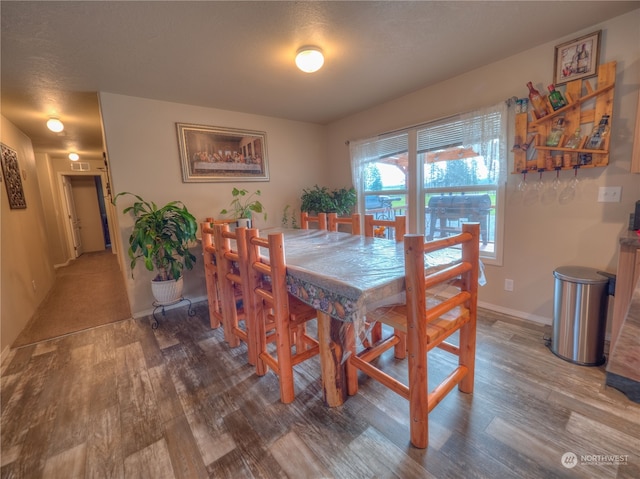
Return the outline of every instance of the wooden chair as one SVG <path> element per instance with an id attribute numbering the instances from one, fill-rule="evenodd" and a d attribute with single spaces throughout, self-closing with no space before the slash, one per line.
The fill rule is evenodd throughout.
<path id="1" fill-rule="evenodd" d="M 365 351 L 355 354 L 355 346 L 348 360 L 348 377 L 356 375 L 354 368 L 360 370 L 409 401 L 411 443 L 417 448 L 426 448 L 428 444 L 428 414 L 457 384 L 460 392 L 473 393 L 474 377 L 479 256 L 479 224 L 463 224 L 462 233 L 447 238 L 424 243 L 424 235 L 408 235 L 404 238 L 406 289 L 406 305 L 380 308 L 366 315 L 407 333 L 408 365 L 408 384 L 391 377 L 371 362 L 401 340 L 396 335 Z M 458 364 L 445 380 L 428 392 L 428 352 L 435 347 L 439 347 L 448 352 L 458 356 Z M 453 246 L 462 247 L 462 261 L 438 271 L 425 273 L 425 254 Z M 454 286 L 457 293 L 447 299 L 439 301 L 429 296 L 428 290 L 438 285 Z M 447 338 L 459 330 L 459 346 L 444 342 Z M 357 390 L 357 381 L 348 381 L 349 393 L 354 395 Z"/>
<path id="2" fill-rule="evenodd" d="M 243 271 L 248 265 L 248 258 L 242 255 L 239 251 L 247 252 L 241 245 L 245 240 L 244 232 L 247 228 L 236 228 L 233 232 L 229 231 L 229 225 L 225 223 L 217 223 L 213 226 L 219 287 L 225 340 L 232 348 L 240 345 L 240 341 L 244 341 L 247 346 L 247 355 L 249 364 L 255 365 L 257 360 L 257 353 L 251 329 L 246 312 L 246 297 L 244 293 L 246 288 L 243 284 Z M 237 249 L 233 249 L 232 239 L 234 240 Z"/>
<path id="3" fill-rule="evenodd" d="M 387 233 L 387 228 L 393 228 L 393 237 L 397 242 L 401 242 L 406 232 L 406 217 L 402 215 L 397 215 L 394 220 L 377 219 L 372 215 L 365 215 L 364 228 L 364 234 L 368 237 L 382 237 L 387 238 L 391 237 Z"/>
<path id="4" fill-rule="evenodd" d="M 222 305 L 220 295 L 218 275 L 217 271 L 216 252 L 214 241 L 214 232 L 213 225 L 216 223 L 223 223 L 227 220 L 217 220 L 210 217 L 200 224 L 200 229 L 202 236 L 203 260 L 205 272 L 205 279 L 209 309 L 210 325 L 212 329 L 218 328 L 222 323 L 223 318 L 222 313 Z"/>
<path id="5" fill-rule="evenodd" d="M 381 219 L 377 219 L 372 215 L 365 215 L 365 223 L 364 228 L 366 237 L 379 237 L 386 238 L 393 237 L 396 242 L 402 242 L 406 232 L 406 217 L 402 215 L 397 215 L 394 220 Z M 371 342 L 374 344 L 381 340 L 382 334 L 382 324 L 376 323 L 371 326 L 370 334 Z M 403 342 L 396 347 L 396 358 L 405 358 L 404 352 L 400 350 L 405 346 Z M 392 236 L 387 233 L 387 228 L 392 228 L 394 232 Z"/>
<path id="6" fill-rule="evenodd" d="M 244 245 L 248 250 L 247 284 L 249 293 L 246 298 L 246 309 L 251 327 L 255 328 L 257 345 L 257 356 L 256 373 L 262 377 L 271 368 L 279 377 L 281 402 L 291 403 L 295 397 L 293 366 L 318 354 L 319 348 L 317 340 L 308 335 L 306 329 L 306 322 L 316 318 L 316 310 L 288 293 L 286 282 L 286 267 L 283 234 L 270 234 L 267 239 L 258 237 L 258 229 L 247 229 L 246 234 L 246 241 Z M 269 249 L 268 259 L 260 253 L 260 247 Z M 275 339 L 275 348 L 268 349 L 267 344 Z M 269 336 L 270 324 L 274 325 L 274 332 Z"/>
<path id="7" fill-rule="evenodd" d="M 339 231 L 339 225 L 347 225 L 350 229 L 350 233 L 356 235 L 361 234 L 361 215 L 357 213 L 353 214 L 349 217 L 338 217 L 337 213 L 329 213 L 327 216 L 328 226 L 328 230 L 335 232 Z"/>
<path id="8" fill-rule="evenodd" d="M 316 217 L 309 216 L 308 212 L 301 212 L 301 229 L 309 229 L 309 223 L 313 223 L 317 225 L 317 229 L 322 230 L 327 230 L 327 213 L 318 213 Z"/>

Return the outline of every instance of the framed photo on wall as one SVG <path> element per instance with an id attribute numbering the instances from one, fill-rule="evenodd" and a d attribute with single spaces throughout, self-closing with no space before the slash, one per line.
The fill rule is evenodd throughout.
<path id="1" fill-rule="evenodd" d="M 599 62 L 601 30 L 559 45 L 555 47 L 554 64 L 554 85 L 563 84 L 575 80 L 589 77 L 597 75 L 597 71 Z"/>
<path id="2" fill-rule="evenodd" d="M 183 123 L 176 123 L 183 178 L 183 182 L 265 181 L 269 181 L 269 176 L 266 137 L 266 132 L 226 128 Z"/>
<path id="3" fill-rule="evenodd" d="M 25 209 L 27 206 L 23 188 L 21 175 L 16 151 L 3 144 L 0 144 L 3 176 L 4 182 L 8 197 L 10 209 Z"/>

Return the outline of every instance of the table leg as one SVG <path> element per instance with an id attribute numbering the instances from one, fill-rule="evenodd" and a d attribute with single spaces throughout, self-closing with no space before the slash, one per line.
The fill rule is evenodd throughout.
<path id="1" fill-rule="evenodd" d="M 346 399 L 347 395 L 346 365 L 343 360 L 348 349 L 346 342 L 350 336 L 351 324 L 334 319 L 325 313 L 318 311 L 318 329 L 319 351 L 323 388 L 323 399 L 327 406 L 333 407 L 342 405 Z"/>

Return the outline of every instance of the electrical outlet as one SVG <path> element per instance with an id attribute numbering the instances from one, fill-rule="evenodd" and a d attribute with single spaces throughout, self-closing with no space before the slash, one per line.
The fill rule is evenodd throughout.
<path id="1" fill-rule="evenodd" d="M 598 202 L 621 202 L 621 187 L 600 187 L 598 195 Z"/>
<path id="2" fill-rule="evenodd" d="M 505 279 L 504 284 L 504 290 L 507 291 L 512 292 L 514 289 L 514 281 L 511 279 Z"/>

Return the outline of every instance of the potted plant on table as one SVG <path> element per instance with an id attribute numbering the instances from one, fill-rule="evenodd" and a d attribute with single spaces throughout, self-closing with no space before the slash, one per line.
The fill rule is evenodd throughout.
<path id="1" fill-rule="evenodd" d="M 301 211 L 314 214 L 321 213 L 330 213 L 334 212 L 341 216 L 350 214 L 357 201 L 356 193 L 354 188 L 349 189 L 345 188 L 330 190 L 326 187 L 320 187 L 316 185 L 311 189 L 304 189 L 301 199 Z"/>
<path id="2" fill-rule="evenodd" d="M 263 217 L 266 221 L 267 214 L 262 204 L 258 199 L 254 199 L 255 196 L 260 196 L 262 191 L 258 190 L 252 193 L 245 189 L 239 189 L 234 187 L 232 191 L 232 196 L 233 198 L 228 209 L 221 210 L 221 215 L 226 215 L 236 220 L 236 226 L 251 227 L 252 212 L 263 214 Z"/>
<path id="3" fill-rule="evenodd" d="M 170 304 L 182 298 L 183 280 L 183 268 L 192 269 L 197 258 L 187 249 L 196 241 L 197 222 L 195 218 L 181 201 L 172 201 L 159 208 L 155 203 L 146 201 L 139 196 L 128 192 L 122 192 L 114 197 L 113 204 L 121 195 L 130 195 L 136 198 L 134 204 L 124 209 L 122 213 L 132 212 L 135 219 L 134 225 L 129 240 L 130 246 L 128 252 L 131 262 L 132 278 L 134 269 L 139 259 L 143 261 L 146 269 L 157 273 L 151 283 L 153 293 L 158 305 Z"/>

